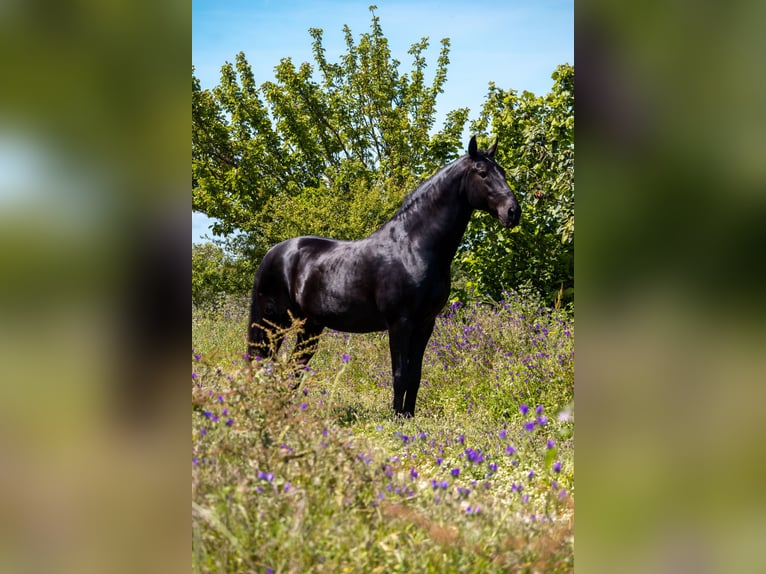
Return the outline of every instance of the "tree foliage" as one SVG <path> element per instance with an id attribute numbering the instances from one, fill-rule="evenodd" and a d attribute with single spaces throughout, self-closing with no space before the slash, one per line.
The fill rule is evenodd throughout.
<path id="1" fill-rule="evenodd" d="M 449 112 L 441 129 L 431 135 L 435 123 L 436 97 L 443 91 L 449 60 L 449 39 L 443 39 L 433 78 L 426 82 L 428 37 L 411 46 L 412 68 L 401 74 L 399 61 L 392 59 L 388 43 L 372 6 L 371 29 L 356 40 L 348 26 L 344 27 L 346 51 L 337 62 L 327 61 L 322 29 L 312 28 L 314 64 L 296 64 L 287 57 L 275 68 L 274 80 L 258 85 L 243 52 L 222 67 L 220 84 L 211 90 L 203 90 L 193 74 L 193 122 L 192 145 L 193 208 L 219 220 L 212 231 L 220 236 L 243 231 L 237 242 L 257 258 L 267 247 L 283 239 L 300 234 L 329 235 L 340 238 L 360 238 L 371 232 L 389 217 L 420 179 L 462 154 L 462 132 L 469 116 L 466 107 Z"/>
<path id="2" fill-rule="evenodd" d="M 574 300 L 574 68 L 570 65 L 561 65 L 552 73 L 553 87 L 549 94 L 539 97 L 527 91 L 503 90 L 491 84 L 479 119 L 471 124 L 472 130 L 488 139 L 498 138 L 498 160 L 506 169 L 509 181 L 522 207 L 521 225 L 511 233 L 501 229 L 486 213 L 472 218 L 458 260 L 468 278 L 467 287 L 475 293 L 497 295 L 505 288 L 529 284 L 549 302 Z"/>
<path id="3" fill-rule="evenodd" d="M 227 253 L 221 246 L 209 242 L 192 246 L 192 303 L 198 305 L 204 302 L 216 301 L 221 295 L 246 293 L 252 285 L 254 268 L 251 264 Z"/>
<path id="4" fill-rule="evenodd" d="M 192 163 L 193 209 L 216 219 L 212 233 L 225 239 L 226 252 L 240 254 L 241 268 L 251 270 L 269 247 L 282 240 L 299 235 L 316 235 L 347 239 L 361 238 L 373 231 L 395 212 L 405 195 L 427 176 L 464 153 L 463 131 L 470 111 L 462 107 L 447 113 L 441 129 L 435 129 L 436 100 L 446 83 L 450 41 L 443 38 L 434 71 L 427 80 L 429 39 L 424 38 L 410 46 L 411 66 L 406 72 L 392 55 L 373 5 L 370 30 L 356 37 L 344 26 L 345 52 L 335 61 L 328 61 L 321 29 L 312 28 L 313 63 L 297 64 L 284 57 L 274 70 L 273 80 L 258 84 L 243 52 L 222 66 L 219 85 L 204 90 L 192 72 Z M 498 297 L 502 290 L 528 284 L 552 303 L 561 292 L 565 301 L 573 298 L 574 199 L 573 66 L 561 65 L 553 74 L 553 90 L 545 96 L 500 89 L 492 83 L 479 118 L 470 125 L 485 147 L 498 138 L 498 160 L 505 168 L 523 209 L 519 230 L 504 230 L 487 214 L 474 215 L 454 266 L 459 297 L 481 294 Z"/>

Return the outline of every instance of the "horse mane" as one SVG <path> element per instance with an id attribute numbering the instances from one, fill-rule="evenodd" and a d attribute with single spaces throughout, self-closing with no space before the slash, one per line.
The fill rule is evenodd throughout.
<path id="1" fill-rule="evenodd" d="M 440 179 L 446 177 L 449 171 L 455 168 L 470 156 L 466 154 L 440 168 L 431 176 L 425 180 L 412 191 L 406 195 L 400 207 L 389 221 L 395 221 L 403 219 L 413 210 L 425 205 L 430 200 L 435 200 L 434 196 L 432 192 L 434 186 L 438 185 Z M 477 150 L 477 154 L 482 159 L 499 168 L 504 174 L 504 170 L 493 158 L 489 156 L 487 150 Z"/>
<path id="2" fill-rule="evenodd" d="M 394 221 L 403 219 L 412 211 L 426 206 L 429 201 L 435 199 L 433 192 L 438 186 L 441 180 L 446 177 L 448 172 L 455 168 L 466 155 L 440 168 L 431 176 L 422 182 L 413 190 L 406 195 L 400 207 L 390 219 L 390 221 Z"/>

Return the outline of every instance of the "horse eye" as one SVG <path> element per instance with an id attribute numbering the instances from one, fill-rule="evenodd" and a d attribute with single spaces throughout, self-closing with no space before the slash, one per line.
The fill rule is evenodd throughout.
<path id="1" fill-rule="evenodd" d="M 481 178 L 486 178 L 488 174 L 486 170 L 479 170 L 478 173 L 479 174 Z"/>

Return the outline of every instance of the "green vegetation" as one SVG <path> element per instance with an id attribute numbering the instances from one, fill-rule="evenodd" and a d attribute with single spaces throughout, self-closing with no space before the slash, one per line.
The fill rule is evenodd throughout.
<path id="1" fill-rule="evenodd" d="M 192 245 L 192 303 L 196 305 L 214 302 L 225 299 L 227 295 L 247 293 L 251 290 L 256 269 L 253 261 L 238 257 L 226 252 L 225 248 L 210 242 Z"/>
<path id="2" fill-rule="evenodd" d="M 322 336 L 319 350 L 296 388 L 287 344 L 276 361 L 257 361 L 252 369 L 242 360 L 247 304 L 243 299 L 193 309 L 192 390 L 192 556 L 194 572 L 569 572 L 573 570 L 574 463 L 573 458 L 573 319 L 568 312 L 546 308 L 532 293 L 506 293 L 499 303 L 452 304 L 439 319 L 424 360 L 423 377 L 415 419 L 403 420 L 393 417 L 387 334 L 350 335 L 328 331 Z"/>
<path id="3" fill-rule="evenodd" d="M 357 38 L 345 27 L 346 52 L 334 63 L 326 60 L 322 30 L 312 29 L 314 64 L 281 60 L 273 80 L 258 84 L 243 52 L 222 66 L 220 85 L 204 90 L 193 74 L 192 172 L 193 209 L 218 219 L 213 231 L 221 240 L 193 248 L 192 451 L 192 559 L 194 572 L 569 572 L 573 570 L 574 457 L 573 452 L 573 298 L 574 203 L 573 66 L 561 65 L 553 72 L 553 91 L 542 97 L 492 85 L 478 119 L 469 124 L 483 148 L 498 139 L 498 157 L 522 206 L 521 226 L 506 231 L 485 214 L 474 216 L 453 265 L 453 302 L 438 320 L 426 353 L 415 419 L 394 418 L 387 334 L 348 335 L 327 330 L 308 369 L 296 376 L 288 342 L 276 361 L 243 361 L 248 291 L 258 262 L 269 247 L 288 237 L 311 234 L 346 239 L 363 238 L 389 218 L 418 183 L 466 151 L 462 133 L 470 118 L 467 107 L 447 112 L 442 127 L 435 126 L 436 99 L 446 82 L 450 42 L 444 38 L 431 82 L 426 82 L 428 38 L 411 45 L 411 69 L 402 72 L 373 11 L 370 30 Z"/>
<path id="4" fill-rule="evenodd" d="M 346 51 L 336 62 L 327 61 L 321 29 L 310 29 L 315 63 L 296 66 L 288 56 L 275 69 L 274 79 L 258 85 L 244 52 L 222 66 L 220 84 L 204 90 L 192 72 L 192 167 L 193 209 L 217 219 L 212 233 L 222 238 L 232 266 L 249 275 L 268 248 L 284 239 L 300 235 L 316 235 L 345 239 L 363 238 L 395 213 L 405 195 L 438 169 L 466 152 L 462 134 L 469 118 L 468 107 L 447 111 L 442 127 L 436 127 L 436 101 L 446 82 L 450 45 L 449 39 L 443 39 L 431 82 L 426 82 L 428 38 L 411 45 L 411 69 L 402 71 L 400 62 L 392 58 L 387 39 L 373 10 L 370 30 L 356 38 L 348 27 L 344 28 Z M 478 295 L 498 298 L 503 289 L 530 285 L 550 304 L 573 301 L 574 204 L 574 68 L 566 64 L 554 69 L 552 93 L 541 97 L 491 85 L 479 118 L 470 124 L 484 149 L 498 138 L 498 158 L 523 209 L 520 228 L 504 230 L 487 214 L 475 215 L 453 266 L 453 298 L 467 299 Z M 199 264 L 192 273 L 206 273 L 210 266 Z M 242 293 L 250 286 L 238 281 L 236 292 Z"/>

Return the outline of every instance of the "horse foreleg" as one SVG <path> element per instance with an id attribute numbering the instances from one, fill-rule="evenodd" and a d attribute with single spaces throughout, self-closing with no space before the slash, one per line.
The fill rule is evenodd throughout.
<path id="1" fill-rule="evenodd" d="M 405 364 L 407 365 L 406 374 L 406 392 L 403 407 L 403 414 L 406 418 L 414 416 L 415 404 L 421 380 L 423 358 L 425 349 L 432 333 L 434 326 L 434 320 L 431 321 L 413 330 L 410 341 L 409 350 Z"/>
<path id="2" fill-rule="evenodd" d="M 396 414 L 406 416 L 404 412 L 404 407 L 405 393 L 407 389 L 407 359 L 411 336 L 411 327 L 408 320 L 401 320 L 389 327 L 389 343 L 391 358 L 393 382 L 393 409 Z"/>
<path id="3" fill-rule="evenodd" d="M 422 362 L 425 349 L 434 327 L 434 321 L 430 320 L 425 323 L 414 326 L 409 319 L 401 319 L 389 328 L 389 341 L 391 353 L 394 392 L 393 407 L 396 413 L 408 418 L 413 416 L 422 372 Z"/>

